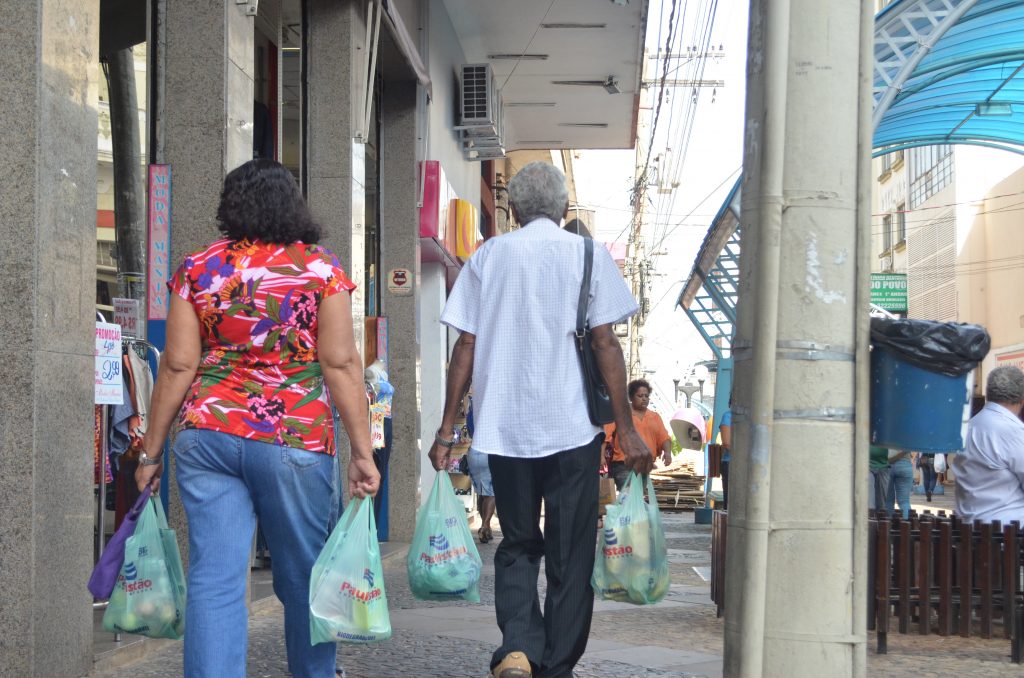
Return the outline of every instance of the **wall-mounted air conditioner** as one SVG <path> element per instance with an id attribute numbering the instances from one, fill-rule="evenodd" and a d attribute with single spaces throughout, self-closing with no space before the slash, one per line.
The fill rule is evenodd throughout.
<path id="1" fill-rule="evenodd" d="M 460 71 L 459 120 L 455 127 L 463 141 L 464 153 L 469 160 L 479 160 L 504 157 L 504 144 L 502 136 L 502 104 L 490 64 L 463 64 Z"/>

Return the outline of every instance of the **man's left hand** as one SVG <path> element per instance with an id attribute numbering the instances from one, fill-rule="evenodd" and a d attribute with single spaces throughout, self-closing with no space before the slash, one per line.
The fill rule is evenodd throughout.
<path id="1" fill-rule="evenodd" d="M 670 451 L 664 451 L 662 455 L 662 461 L 666 466 L 670 466 L 672 462 L 672 456 Z"/>

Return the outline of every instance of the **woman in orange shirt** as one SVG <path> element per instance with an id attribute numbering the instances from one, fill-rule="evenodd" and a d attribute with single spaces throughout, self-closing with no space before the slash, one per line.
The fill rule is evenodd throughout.
<path id="1" fill-rule="evenodd" d="M 657 456 L 660 450 L 662 459 L 666 465 L 671 464 L 671 455 L 672 439 L 664 425 L 660 415 L 648 409 L 651 390 L 650 383 L 643 379 L 637 379 L 628 383 L 628 393 L 631 405 L 634 424 L 638 433 L 652 451 L 652 456 Z M 609 471 L 615 481 L 617 489 L 621 490 L 630 472 L 625 463 L 625 456 L 619 447 L 615 434 L 615 424 L 609 424 L 605 426 L 606 442 L 606 454 L 610 456 Z"/>

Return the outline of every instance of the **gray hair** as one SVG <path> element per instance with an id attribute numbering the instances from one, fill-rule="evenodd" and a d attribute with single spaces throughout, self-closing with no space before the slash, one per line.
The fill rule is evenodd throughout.
<path id="1" fill-rule="evenodd" d="M 539 217 L 546 217 L 557 223 L 563 218 L 568 202 L 568 194 L 564 173 L 549 163 L 537 161 L 528 164 L 513 176 L 508 185 L 509 202 L 514 207 L 522 226 Z"/>
<path id="2" fill-rule="evenodd" d="M 1018 403 L 1024 401 L 1024 373 L 1020 368 L 1011 365 L 996 368 L 988 375 L 986 390 L 986 396 L 987 400 L 998 403 Z"/>

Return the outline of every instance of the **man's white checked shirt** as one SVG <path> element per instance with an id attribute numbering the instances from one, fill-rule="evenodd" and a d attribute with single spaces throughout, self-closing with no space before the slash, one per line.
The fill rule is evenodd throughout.
<path id="1" fill-rule="evenodd" d="M 473 373 L 474 451 L 513 457 L 540 457 L 586 445 L 602 430 L 590 422 L 585 401 L 581 369 L 574 343 L 578 298 L 583 276 L 584 238 L 567 232 L 548 219 L 536 219 L 517 231 L 489 240 L 465 263 L 441 316 L 441 323 L 476 336 Z M 595 241 L 588 318 L 591 327 L 624 321 L 637 311 L 637 304 L 605 246 Z"/>

